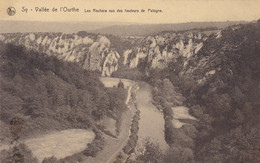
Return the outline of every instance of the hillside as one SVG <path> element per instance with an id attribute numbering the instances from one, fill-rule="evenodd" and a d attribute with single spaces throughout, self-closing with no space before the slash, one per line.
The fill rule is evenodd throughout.
<path id="1" fill-rule="evenodd" d="M 68 22 L 52 22 L 30 21 L 7 21 L 1 20 L 0 23 L 1 28 L 0 33 L 14 33 L 18 32 L 25 33 L 37 33 L 42 32 L 46 33 L 51 32 L 59 33 L 60 32 L 68 34 L 76 33 L 79 31 L 84 31 L 93 33 L 106 35 L 110 34 L 118 36 L 146 36 L 164 31 L 179 31 L 188 30 L 196 28 L 210 28 L 214 27 L 215 28 L 222 29 L 228 26 L 238 24 L 243 24 L 248 22 L 242 21 L 237 21 L 215 22 L 191 22 L 187 23 L 165 24 L 140 24 L 136 23 L 116 22 L 72 22 L 74 21 Z"/>
<path id="2" fill-rule="evenodd" d="M 87 70 L 96 71 L 102 74 L 102 76 L 111 76 L 113 72 L 127 68 L 135 68 L 142 64 L 148 68 L 162 68 L 167 66 L 168 62 L 180 55 L 188 59 L 192 55 L 197 53 L 203 45 L 203 43 L 207 38 L 209 34 L 219 32 L 219 30 L 208 28 L 205 29 L 194 29 L 190 31 L 182 31 L 178 32 L 168 31 L 145 37 L 122 37 L 111 35 L 103 35 L 90 33 L 83 31 L 74 34 L 54 33 L 8 33 L 0 35 L 0 41 L 4 43 L 12 43 L 18 45 L 22 44 L 29 49 L 36 50 L 40 52 L 45 53 L 50 56 L 54 56 L 61 60 L 69 62 L 74 62 L 78 64 L 83 68 Z"/>
<path id="3" fill-rule="evenodd" d="M 71 33 L 75 33 L 79 31 L 89 31 L 96 30 L 98 29 L 116 25 L 127 25 L 131 23 L 110 22 L 72 22 L 74 21 L 68 22 L 59 22 L 55 21 L 51 22 L 35 21 L 18 21 L 4 20 L 0 20 L 0 26 L 1 28 L 0 33 L 10 33 L 19 32 L 23 33 L 34 32 L 56 32 Z"/>
<path id="4" fill-rule="evenodd" d="M 178 64 L 187 64 L 188 60 L 194 55 L 198 53 L 204 45 L 204 43 L 208 38 L 211 34 L 214 37 L 218 37 L 220 30 L 204 29 L 194 29 L 192 30 L 175 32 L 171 31 L 160 32 L 160 33 L 145 37 L 143 39 L 133 38 L 128 38 L 128 40 L 135 40 L 136 45 L 128 48 L 124 52 L 121 61 L 119 64 L 119 69 L 111 74 L 111 76 L 117 76 L 134 79 L 144 77 L 144 73 L 147 76 L 154 71 L 161 70 L 167 68 L 170 63 L 174 62 L 178 62 Z M 181 58 L 183 62 L 179 62 Z"/>
<path id="5" fill-rule="evenodd" d="M 188 85 L 184 84 L 186 91 L 187 101 L 188 105 L 192 107 L 192 113 L 202 119 L 202 123 L 199 127 L 199 133 L 195 150 L 196 159 L 206 163 L 210 160 L 225 162 L 237 162 L 238 160 L 242 162 L 259 162 L 259 142 L 257 137 L 259 136 L 259 112 L 260 105 L 259 101 L 260 97 L 259 83 L 260 79 L 259 72 L 260 74 L 260 22 L 257 23 L 230 27 L 221 32 L 222 36 L 218 39 L 210 38 L 205 44 L 204 48 L 195 56 L 190 60 L 187 66 L 179 73 L 182 79 L 190 82 Z M 206 120 L 204 116 L 208 116 Z"/>
<path id="6" fill-rule="evenodd" d="M 97 71 L 101 72 L 105 76 L 109 76 L 112 72 L 116 71 L 118 67 L 118 63 L 119 55 L 111 46 L 111 42 L 107 37 L 100 35 L 93 34 L 85 32 L 79 32 L 76 34 L 50 33 L 20 33 L 4 34 L 0 35 L 0 40 L 6 43 L 12 43 L 18 45 L 23 44 L 26 48 L 36 50 L 40 52 L 45 53 L 50 56 L 54 56 L 62 60 L 70 62 L 76 62 L 82 67 L 87 70 Z"/>
<path id="7" fill-rule="evenodd" d="M 259 162 L 259 121 L 259 100 L 260 96 L 259 92 L 260 48 L 260 22 L 256 23 L 232 26 L 222 30 L 218 37 L 210 35 L 199 52 L 188 59 L 178 57 L 177 62 L 173 61 L 163 70 L 151 71 L 150 76 L 148 81 L 154 86 L 154 100 L 163 110 L 166 117 L 166 122 L 172 119 L 171 107 L 180 105 L 180 99 L 184 105 L 189 107 L 192 115 L 199 119 L 198 124 L 190 121 L 182 121 L 192 123 L 196 130 L 190 128 L 187 133 L 187 129 L 176 129 L 168 123 L 166 129 L 166 140 L 172 144 L 172 149 L 166 156 L 167 162 L 180 159 L 185 162 Z M 174 92 L 180 92 L 185 97 L 186 101 L 181 100 Z M 177 137 L 184 132 L 186 133 L 186 137 Z M 179 153 L 179 155 L 170 156 L 172 152 Z M 191 143 L 193 139 L 194 144 Z"/>
<path id="8" fill-rule="evenodd" d="M 18 46 L 11 44 L 0 44 L 1 74 L 1 87 L 0 91 L 1 97 L 0 109 L 1 135 L 1 144 L 8 144 L 11 142 L 19 142 L 24 139 L 28 139 L 35 136 L 48 133 L 54 131 L 68 129 L 89 129 L 95 132 L 96 137 L 92 145 L 96 147 L 85 152 L 85 155 L 92 155 L 103 148 L 102 137 L 102 133 L 97 122 L 104 117 L 109 117 L 115 119 L 118 123 L 122 114 L 126 107 L 125 103 L 126 97 L 126 91 L 118 88 L 111 89 L 105 88 L 95 73 L 86 71 L 74 63 L 63 62 L 54 57 L 50 57 L 43 53 L 25 49 L 23 46 Z M 9 154 L 1 152 L 1 159 L 10 158 Z M 6 162 L 7 160 L 0 161 Z"/>
<path id="9" fill-rule="evenodd" d="M 241 21 L 228 21 L 226 22 L 191 22 L 187 23 L 169 24 L 148 24 L 128 25 L 118 25 L 110 26 L 94 30 L 90 32 L 96 33 L 107 34 L 111 34 L 121 36 L 147 36 L 151 35 L 155 33 L 159 33 L 163 31 L 180 31 L 189 30 L 197 28 L 197 29 L 202 28 L 213 28 L 222 29 L 229 26 L 237 24 L 243 24 L 247 22 Z"/>

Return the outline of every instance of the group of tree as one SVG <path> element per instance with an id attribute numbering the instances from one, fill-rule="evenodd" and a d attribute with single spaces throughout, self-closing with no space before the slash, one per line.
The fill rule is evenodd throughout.
<path id="1" fill-rule="evenodd" d="M 188 64 L 184 67 L 182 63 L 187 60 L 180 58 L 179 62 L 172 62 L 166 69 L 151 72 L 150 80 L 154 88 L 155 101 L 163 105 L 168 99 L 163 97 L 171 97 L 168 90 L 164 90 L 162 84 L 159 90 L 158 86 L 166 78 L 170 80 L 176 88 L 185 96 L 186 100 L 183 104 L 190 108 L 191 114 L 199 119 L 199 125 L 195 126 L 198 131 L 198 135 L 194 138 L 195 146 L 191 148 L 194 154 L 194 162 L 259 162 L 259 142 L 257 137 L 259 128 L 259 102 L 260 96 L 259 92 L 260 68 L 260 22 L 247 24 L 231 26 L 221 31 L 221 37 L 217 38 L 213 34 L 205 41 L 202 49 L 195 55 L 188 59 Z M 165 109 L 166 106 L 160 106 Z M 207 72 L 215 72 L 210 74 Z"/>
<path id="2" fill-rule="evenodd" d="M 59 130 L 71 128 L 75 128 L 96 129 L 96 122 L 106 116 L 113 118 L 119 121 L 122 113 L 126 108 L 125 99 L 126 101 L 126 90 L 119 88 L 115 88 L 111 89 L 105 88 L 99 79 L 98 74 L 83 69 L 75 63 L 64 62 L 54 57 L 31 50 L 27 49 L 22 46 L 10 44 L 6 44 L 0 43 L 0 66 L 1 76 L 0 80 L 1 84 L 0 95 L 1 93 L 0 116 L 1 125 L 8 126 L 12 119 L 18 115 L 24 120 L 22 131 L 13 136 L 24 138 L 30 135 L 34 135 L 43 131 Z M 0 133 L 1 138 L 8 141 L 8 130 Z M 12 129 L 17 130 L 14 126 Z"/>

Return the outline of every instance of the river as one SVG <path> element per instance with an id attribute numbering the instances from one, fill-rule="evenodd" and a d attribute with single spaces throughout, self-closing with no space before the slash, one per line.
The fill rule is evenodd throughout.
<path id="1" fill-rule="evenodd" d="M 153 98 L 152 96 L 151 87 L 148 83 L 144 82 L 137 82 L 138 83 L 139 88 L 136 92 L 136 100 L 137 108 L 140 112 L 139 128 L 138 135 L 137 149 L 142 148 L 144 139 L 148 137 L 150 138 L 152 142 L 157 143 L 158 143 L 160 147 L 162 150 L 166 150 L 168 147 L 168 145 L 165 140 L 164 135 L 164 125 L 165 123 L 163 113 L 159 111 L 158 110 L 152 103 Z M 118 82 L 121 80 L 124 84 L 125 87 L 128 87 L 132 85 L 136 82 L 131 80 L 115 78 L 105 77 L 101 77 L 100 79 L 102 82 L 106 87 L 110 87 L 117 86 Z"/>
<path id="2" fill-rule="evenodd" d="M 138 144 L 137 148 L 142 148 L 143 146 L 143 140 L 148 137 L 155 143 L 158 143 L 160 147 L 162 150 L 166 150 L 168 147 L 168 145 L 165 140 L 164 133 L 164 125 L 165 123 L 163 113 L 159 111 L 158 110 L 152 103 L 152 97 L 151 86 L 148 84 L 144 82 L 140 82 L 138 83 L 140 88 L 137 92 L 136 94 L 137 98 L 136 97 L 137 106 L 140 111 L 139 129 L 138 136 Z"/>

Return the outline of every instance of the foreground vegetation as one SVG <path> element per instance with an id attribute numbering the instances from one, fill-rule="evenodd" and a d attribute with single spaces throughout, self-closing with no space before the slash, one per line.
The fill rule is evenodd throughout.
<path id="1" fill-rule="evenodd" d="M 47 133 L 52 130 L 60 130 L 72 128 L 91 129 L 96 133 L 96 138 L 90 146 L 91 150 L 87 150 L 83 153 L 88 156 L 94 156 L 97 151 L 101 150 L 104 143 L 102 138 L 102 134 L 97 127 L 96 122 L 106 116 L 107 116 L 119 121 L 123 111 L 126 109 L 125 101 L 126 97 L 125 90 L 118 88 L 109 89 L 105 88 L 98 78 L 97 74 L 90 72 L 84 70 L 74 63 L 66 63 L 59 60 L 54 57 L 50 57 L 32 50 L 28 50 L 21 46 L 17 46 L 10 44 L 1 44 L 0 46 L 1 90 L 0 88 L 1 99 L 0 108 L 1 106 L 0 115 L 1 125 L 6 131 L 1 133 L 1 142 L 6 143 L 13 142 L 19 142 L 24 139 L 43 133 Z M 6 152 L 1 157 L 0 159 L 9 158 L 11 162 L 14 157 L 10 158 Z M 8 162 L 8 160 L 1 161 Z M 11 129 L 11 133 L 8 131 Z"/>

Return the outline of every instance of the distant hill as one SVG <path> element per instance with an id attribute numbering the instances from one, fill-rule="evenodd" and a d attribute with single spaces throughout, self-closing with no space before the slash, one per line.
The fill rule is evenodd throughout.
<path id="1" fill-rule="evenodd" d="M 2 21 L 4 20 L 0 21 L 0 33 L 10 33 L 23 32 L 21 33 L 30 32 L 55 32 L 72 33 L 76 33 L 79 31 L 88 31 L 95 30 L 106 27 L 116 25 L 125 25 L 130 23 L 107 22 L 51 22 L 31 21 Z"/>
<path id="2" fill-rule="evenodd" d="M 210 28 L 215 27 L 221 29 L 222 29 L 229 26 L 237 24 L 243 24 L 248 23 L 245 21 L 228 21 L 224 22 L 192 22 L 186 23 L 166 24 L 149 24 L 129 25 L 116 25 L 102 28 L 94 30 L 90 32 L 97 33 L 106 34 L 121 35 L 119 36 L 132 35 L 145 36 L 156 33 L 164 31 L 181 31 L 188 30 L 196 28 Z"/>
<path id="3" fill-rule="evenodd" d="M 84 31 L 96 33 L 107 34 L 111 34 L 121 36 L 132 35 L 145 36 L 156 33 L 164 31 L 179 31 L 188 30 L 196 28 L 210 28 L 215 27 L 221 29 L 231 25 L 240 24 L 244 24 L 248 22 L 244 21 L 237 21 L 215 22 L 192 22 L 186 23 L 164 24 L 139 24 L 135 23 L 115 22 L 51 22 L 29 21 L 6 21 L 0 20 L 0 33 L 15 33 L 20 32 L 24 33 L 29 32 L 55 32 L 72 33 L 76 33 L 79 31 Z"/>

